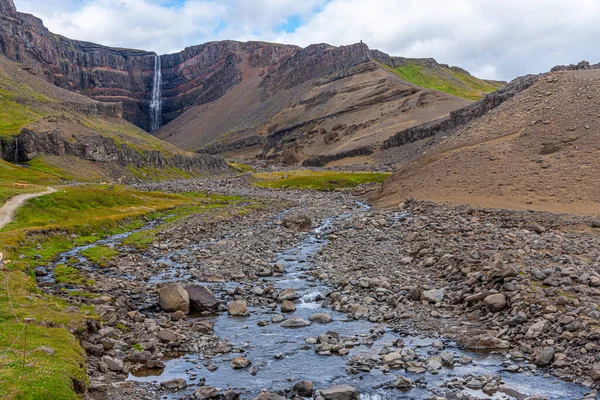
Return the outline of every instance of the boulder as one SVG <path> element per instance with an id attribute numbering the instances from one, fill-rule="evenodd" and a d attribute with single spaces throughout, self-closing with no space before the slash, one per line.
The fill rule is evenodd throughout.
<path id="1" fill-rule="evenodd" d="M 293 388 L 293 392 L 302 397 L 308 397 L 312 398 L 313 394 L 313 383 L 310 381 L 303 381 L 296 383 Z"/>
<path id="2" fill-rule="evenodd" d="M 192 311 L 207 312 L 218 312 L 220 303 L 218 300 L 209 290 L 202 286 L 198 285 L 191 285 L 186 287 L 185 288 L 189 296 L 190 308 Z"/>
<path id="3" fill-rule="evenodd" d="M 431 302 L 435 303 L 440 302 L 444 299 L 445 294 L 445 290 L 443 289 L 433 289 L 431 290 L 423 291 L 420 295 L 420 300 Z"/>
<path id="4" fill-rule="evenodd" d="M 280 326 L 286 328 L 296 328 L 310 326 L 312 323 L 303 319 L 299 317 L 293 317 L 283 322 Z"/>
<path id="5" fill-rule="evenodd" d="M 355 388 L 351 386 L 347 385 L 340 385 L 336 386 L 333 386 L 329 388 L 321 390 L 322 397 L 326 400 L 359 400 L 360 396 L 359 391 Z"/>
<path id="6" fill-rule="evenodd" d="M 600 380 L 600 363 L 597 363 L 593 365 L 591 371 L 591 378 L 596 381 L 599 380 Z"/>
<path id="7" fill-rule="evenodd" d="M 111 371 L 118 372 L 122 372 L 124 368 L 124 365 L 122 360 L 112 357 L 108 356 L 104 356 L 103 355 L 102 360 L 108 367 Z"/>
<path id="8" fill-rule="evenodd" d="M 168 390 L 173 391 L 175 391 L 183 389 L 187 386 L 186 380 L 182 378 L 177 378 L 172 380 L 163 382 L 162 381 L 161 386 Z"/>
<path id="9" fill-rule="evenodd" d="M 292 301 L 299 299 L 299 295 L 297 293 L 295 289 L 288 288 L 283 290 L 279 293 L 277 298 L 278 302 L 282 303 L 282 302 L 287 300 Z"/>
<path id="10" fill-rule="evenodd" d="M 214 323 L 210 321 L 202 320 L 203 321 L 198 321 L 194 322 L 191 328 L 192 331 L 201 333 L 205 334 L 209 334 L 213 333 L 214 325 Z"/>
<path id="11" fill-rule="evenodd" d="M 159 305 L 163 311 L 169 312 L 182 311 L 186 313 L 189 312 L 190 300 L 187 292 L 180 283 L 179 284 L 171 285 L 161 288 L 158 293 L 159 297 Z"/>
<path id="12" fill-rule="evenodd" d="M 293 302 L 289 300 L 286 300 L 282 302 L 281 307 L 281 312 L 292 312 L 296 310 L 296 306 Z"/>
<path id="13" fill-rule="evenodd" d="M 300 214 L 287 215 L 283 220 L 282 224 L 284 228 L 293 230 L 297 231 L 301 231 L 308 232 L 312 227 L 312 220 L 308 216 Z"/>
<path id="14" fill-rule="evenodd" d="M 497 294 L 493 294 L 486 297 L 483 301 L 484 306 L 491 312 L 498 312 L 504 310 L 507 306 L 507 300 L 504 294 L 499 293 Z"/>
<path id="15" fill-rule="evenodd" d="M 254 400 L 286 400 L 285 397 L 283 397 L 275 393 L 268 392 L 264 392 L 255 397 Z"/>
<path id="16" fill-rule="evenodd" d="M 554 349 L 551 347 L 546 347 L 541 349 L 540 349 L 535 353 L 534 357 L 534 361 L 536 365 L 540 366 L 544 366 L 548 365 L 553 361 L 555 353 Z"/>
<path id="17" fill-rule="evenodd" d="M 395 382 L 394 387 L 400 390 L 409 390 L 413 388 L 414 384 L 412 380 L 408 378 L 403 376 L 399 376 Z"/>
<path id="18" fill-rule="evenodd" d="M 457 344 L 462 347 L 469 350 L 501 350 L 510 348 L 510 344 L 508 341 L 500 339 L 496 337 L 488 336 L 465 336 L 457 339 Z"/>
<path id="19" fill-rule="evenodd" d="M 310 316 L 309 319 L 310 321 L 322 324 L 326 324 L 331 323 L 333 319 L 331 315 L 326 313 L 318 313 Z"/>
<path id="20" fill-rule="evenodd" d="M 236 357 L 230 362 L 230 366 L 234 369 L 240 369 L 247 368 L 251 363 L 249 360 L 243 357 Z"/>
<path id="21" fill-rule="evenodd" d="M 193 394 L 192 398 L 196 400 L 203 400 L 216 399 L 220 398 L 220 394 L 218 390 L 212 387 L 208 386 L 204 386 L 195 390 Z"/>
<path id="22" fill-rule="evenodd" d="M 228 313 L 233 316 L 245 316 L 249 314 L 248 310 L 247 309 L 247 302 L 243 300 L 235 300 L 228 305 Z"/>

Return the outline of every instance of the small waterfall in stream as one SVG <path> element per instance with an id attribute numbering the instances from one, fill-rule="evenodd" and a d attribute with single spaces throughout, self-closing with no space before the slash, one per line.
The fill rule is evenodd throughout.
<path id="1" fill-rule="evenodd" d="M 155 58 L 155 63 L 153 84 L 152 97 L 150 105 L 151 131 L 155 131 L 159 129 L 161 125 L 161 115 L 162 111 L 161 92 L 162 77 L 161 64 L 161 58 L 157 55 Z"/>
<path id="2" fill-rule="evenodd" d="M 15 144 L 14 159 L 14 163 L 18 163 L 19 161 L 18 152 L 19 150 L 18 137 L 15 137 Z"/>

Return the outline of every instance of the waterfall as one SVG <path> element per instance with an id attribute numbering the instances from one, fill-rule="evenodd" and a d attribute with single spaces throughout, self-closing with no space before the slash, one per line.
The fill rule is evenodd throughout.
<path id="1" fill-rule="evenodd" d="M 157 55 L 155 58 L 155 63 L 153 84 L 152 97 L 150 105 L 151 131 L 155 131 L 159 129 L 161 125 L 161 115 L 162 111 L 161 90 L 162 79 L 161 62 L 161 58 Z"/>
<path id="2" fill-rule="evenodd" d="M 18 163 L 19 161 L 18 152 L 19 150 L 18 137 L 19 136 L 15 137 L 15 144 L 14 159 L 14 163 Z"/>

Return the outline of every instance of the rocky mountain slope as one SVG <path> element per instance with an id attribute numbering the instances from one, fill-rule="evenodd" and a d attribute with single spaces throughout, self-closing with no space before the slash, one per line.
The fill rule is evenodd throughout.
<path id="1" fill-rule="evenodd" d="M 14 163 L 29 163 L 32 169 L 63 177 L 89 181 L 112 180 L 117 178 L 121 180 L 144 179 L 161 176 L 181 177 L 204 173 L 225 171 L 229 168 L 222 158 L 187 153 L 170 144 L 156 138 L 122 119 L 121 104 L 100 102 L 55 86 L 42 79 L 31 74 L 27 68 L 0 55 L 0 158 Z"/>
<path id="2" fill-rule="evenodd" d="M 395 205 L 407 198 L 418 198 L 504 208 L 529 209 L 589 214 L 600 212 L 598 188 L 591 183 L 596 181 L 595 172 L 600 167 L 598 156 L 598 143 L 600 139 L 599 90 L 600 70 L 583 62 L 580 66 L 560 67 L 545 75 L 524 78 L 513 82 L 524 90 L 483 116 L 478 115 L 463 127 L 455 122 L 461 118 L 452 118 L 399 135 L 390 146 L 401 146 L 412 141 L 435 135 L 447 137 L 416 160 L 404 166 L 386 183 L 380 195 L 379 204 L 383 206 Z"/>
<path id="3" fill-rule="evenodd" d="M 210 154 L 235 151 L 229 155 L 248 157 L 260 156 L 282 162 L 321 165 L 346 157 L 368 155 L 378 150 L 382 142 L 399 130 L 440 118 L 497 88 L 499 84 L 478 80 L 459 68 L 438 64 L 433 60 L 415 60 L 392 57 L 361 44 L 340 47 L 318 44 L 303 49 L 295 46 L 256 42 L 242 43 L 230 41 L 214 42 L 188 48 L 178 53 L 159 56 L 152 52 L 113 48 L 69 39 L 52 33 L 34 16 L 17 12 L 11 0 L 0 0 L 0 51 L 10 59 L 21 63 L 31 72 L 58 86 L 81 93 L 95 100 L 122 103 L 124 118 L 147 131 L 161 129 L 156 135 L 186 149 L 202 149 Z"/>
<path id="4" fill-rule="evenodd" d="M 179 118 L 159 131 L 157 136 L 185 148 L 200 148 L 212 154 L 226 152 L 235 157 L 261 157 L 289 164 L 302 164 L 312 166 L 322 166 L 332 161 L 354 156 L 367 156 L 377 151 L 386 139 L 400 130 L 446 116 L 452 111 L 470 104 L 468 100 L 438 91 L 424 89 L 399 78 L 390 72 L 374 54 L 365 44 L 337 47 L 321 44 L 298 50 L 284 62 L 266 71 L 261 67 L 255 68 L 247 60 L 241 63 L 242 81 L 216 101 L 192 107 Z"/>

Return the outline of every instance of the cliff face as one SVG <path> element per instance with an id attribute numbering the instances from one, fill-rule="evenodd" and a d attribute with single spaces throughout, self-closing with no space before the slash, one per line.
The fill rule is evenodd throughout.
<path id="1" fill-rule="evenodd" d="M 13 0 L 0 0 L 0 12 L 11 14 L 16 13 L 16 8 L 14 4 Z"/>
<path id="2" fill-rule="evenodd" d="M 146 51 L 112 48 L 91 43 L 73 40 L 51 33 L 37 17 L 17 12 L 11 0 L 0 0 L 0 51 L 13 60 L 22 63 L 32 72 L 60 87 L 79 92 L 99 101 L 123 103 L 123 118 L 148 131 L 151 127 L 150 108 L 154 79 L 156 54 Z M 162 72 L 161 94 L 162 102 L 161 126 L 170 122 L 191 106 L 214 101 L 242 80 L 242 72 L 239 65 L 243 58 L 248 57 L 254 67 L 268 67 L 288 57 L 299 48 L 292 46 L 283 46 L 256 42 L 244 43 L 225 41 L 190 47 L 179 53 L 161 56 Z"/>

